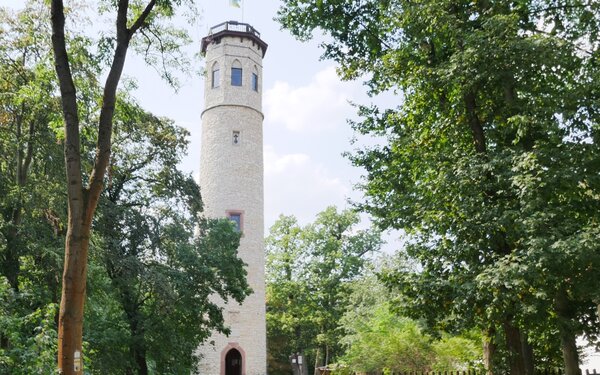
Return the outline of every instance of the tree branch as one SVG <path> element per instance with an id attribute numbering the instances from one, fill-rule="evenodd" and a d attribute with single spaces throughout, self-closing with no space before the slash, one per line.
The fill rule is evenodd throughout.
<path id="1" fill-rule="evenodd" d="M 27 180 L 28 171 L 32 160 L 33 154 L 33 147 L 35 127 L 35 121 L 31 120 L 29 127 L 29 134 L 26 154 L 22 164 L 18 166 L 21 170 L 20 174 L 21 178 L 19 182 L 20 186 L 24 186 Z"/>
<path id="2" fill-rule="evenodd" d="M 127 15 L 129 4 L 129 0 L 119 0 L 117 14 L 116 26 L 117 40 L 117 45 L 114 54 L 112 64 L 105 83 L 104 89 L 98 129 L 98 137 L 94 165 L 92 170 L 88 187 L 90 193 L 87 197 L 85 223 L 91 223 L 96 206 L 103 187 L 103 182 L 107 169 L 110 158 L 112 129 L 116 99 L 116 93 L 123 69 L 131 36 L 130 32 L 127 29 Z"/>
<path id="3" fill-rule="evenodd" d="M 143 26 L 147 18 L 155 5 L 156 1 L 155 0 L 151 0 L 146 6 L 144 10 L 140 15 L 134 22 L 132 26 L 129 30 L 130 35 L 132 36 L 139 28 Z"/>
<path id="4" fill-rule="evenodd" d="M 69 204 L 72 208 L 75 216 L 79 216 L 83 201 L 80 154 L 79 121 L 76 97 L 76 89 L 73 80 L 66 49 L 66 45 L 64 31 L 65 25 L 64 6 L 62 0 L 51 0 L 52 45 L 55 62 L 55 69 L 57 73 L 61 95 L 61 100 L 63 116 L 65 123 L 65 153 L 67 181 L 67 189 Z"/>

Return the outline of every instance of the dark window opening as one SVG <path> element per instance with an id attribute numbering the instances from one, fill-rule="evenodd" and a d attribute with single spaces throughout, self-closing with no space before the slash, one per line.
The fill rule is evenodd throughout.
<path id="1" fill-rule="evenodd" d="M 234 86 L 242 86 L 242 68 L 232 68 L 231 71 L 231 85 Z"/>
<path id="2" fill-rule="evenodd" d="M 225 359 L 225 375 L 242 375 L 242 357 L 239 351 L 235 349 L 232 349 L 227 352 Z"/>
<path id="3" fill-rule="evenodd" d="M 229 212 L 228 215 L 229 220 L 230 220 L 234 223 L 235 229 L 236 231 L 241 232 L 242 230 L 242 213 L 240 212 Z"/>

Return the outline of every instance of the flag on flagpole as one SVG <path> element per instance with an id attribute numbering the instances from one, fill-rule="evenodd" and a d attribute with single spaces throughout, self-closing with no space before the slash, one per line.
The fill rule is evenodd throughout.
<path id="1" fill-rule="evenodd" d="M 243 0 L 229 0 L 229 2 L 230 6 L 238 8 L 242 7 L 241 6 L 241 1 Z"/>

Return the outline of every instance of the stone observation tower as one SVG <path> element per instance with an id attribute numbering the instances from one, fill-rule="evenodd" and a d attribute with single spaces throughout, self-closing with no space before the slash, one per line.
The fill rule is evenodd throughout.
<path id="1" fill-rule="evenodd" d="M 266 375 L 266 334 L 265 311 L 263 182 L 262 87 L 262 61 L 268 45 L 261 40 L 259 33 L 250 25 L 233 21 L 228 21 L 211 28 L 209 35 L 203 38 L 201 47 L 206 60 L 205 105 L 202 117 L 200 184 L 207 217 L 229 217 L 242 233 L 239 255 L 247 265 L 248 281 L 253 293 L 240 305 L 235 302 L 223 303 L 225 323 L 231 328 L 230 336 L 215 334 L 207 341 L 214 341 L 215 345 L 206 344 L 198 349 L 203 357 L 200 361 L 200 375 Z"/>

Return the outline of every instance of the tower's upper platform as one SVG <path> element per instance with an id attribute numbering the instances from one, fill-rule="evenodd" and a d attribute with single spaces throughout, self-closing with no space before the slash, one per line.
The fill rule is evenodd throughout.
<path id="1" fill-rule="evenodd" d="M 265 56 L 268 45 L 260 38 L 260 33 L 250 25 L 248 24 L 235 21 L 227 21 L 210 28 L 208 36 L 202 38 L 201 47 L 202 53 L 206 53 L 206 49 L 210 43 L 220 43 L 220 39 L 223 37 L 228 36 L 248 38 L 257 43 L 262 53 L 263 58 Z"/>

